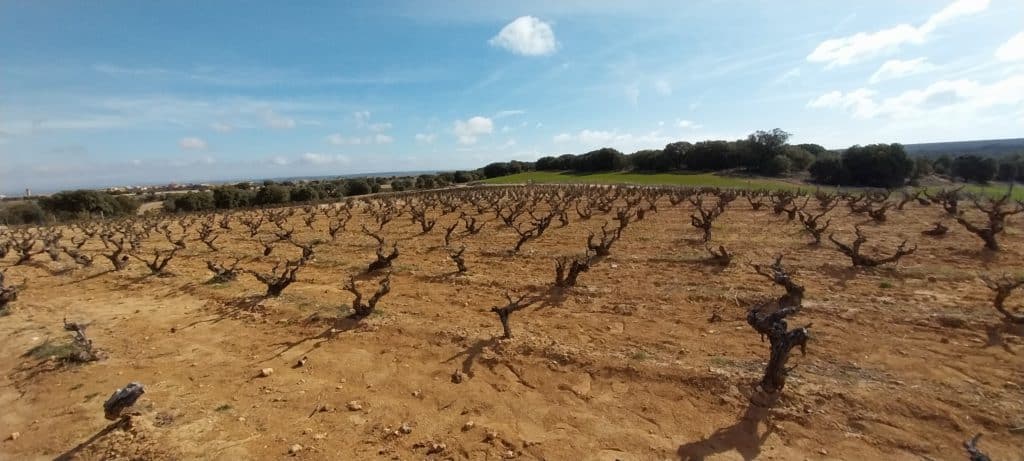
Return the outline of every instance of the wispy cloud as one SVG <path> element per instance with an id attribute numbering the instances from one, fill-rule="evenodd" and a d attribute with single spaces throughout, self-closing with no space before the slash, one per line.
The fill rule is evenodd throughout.
<path id="1" fill-rule="evenodd" d="M 882 54 L 894 51 L 907 44 L 920 44 L 926 41 L 929 36 L 941 27 L 959 18 L 981 12 L 988 8 L 990 0 L 957 0 L 933 14 L 920 26 L 901 24 L 873 32 L 861 32 L 850 36 L 826 40 L 818 45 L 807 57 L 807 61 L 826 64 L 826 68 L 846 66 Z"/>
<path id="2" fill-rule="evenodd" d="M 207 145 L 206 141 L 197 137 L 184 137 L 179 142 L 179 148 L 186 150 L 203 150 L 207 149 Z"/>

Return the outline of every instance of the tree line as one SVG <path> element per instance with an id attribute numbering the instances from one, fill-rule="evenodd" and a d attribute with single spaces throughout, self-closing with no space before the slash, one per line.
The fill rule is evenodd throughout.
<path id="1" fill-rule="evenodd" d="M 673 142 L 660 149 L 641 150 L 628 155 L 608 147 L 584 153 L 542 157 L 535 162 L 498 162 L 487 165 L 481 170 L 485 177 L 491 178 L 535 170 L 586 173 L 630 170 L 640 172 L 698 171 L 702 172 L 737 171 L 765 176 L 806 175 L 809 180 L 818 184 L 894 188 L 914 183 L 925 176 L 936 174 L 958 180 L 983 183 L 994 180 L 1007 181 L 1024 181 L 1024 153 L 1002 157 L 998 159 L 974 154 L 955 156 L 943 155 L 933 159 L 920 156 L 911 157 L 901 144 L 885 144 L 855 145 L 843 150 L 829 150 L 818 144 L 788 144 L 790 133 L 777 129 L 758 131 L 741 140 L 708 140 L 695 143 Z"/>

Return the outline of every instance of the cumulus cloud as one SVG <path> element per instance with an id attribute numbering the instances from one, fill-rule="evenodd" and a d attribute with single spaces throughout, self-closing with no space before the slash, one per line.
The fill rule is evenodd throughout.
<path id="1" fill-rule="evenodd" d="M 207 143 L 202 139 L 195 137 L 186 137 L 179 140 L 179 145 L 182 149 L 189 150 L 205 150 L 207 147 Z"/>
<path id="2" fill-rule="evenodd" d="M 436 139 L 437 135 L 434 133 L 418 133 L 413 137 L 417 143 L 428 144 L 433 143 Z"/>
<path id="3" fill-rule="evenodd" d="M 807 61 L 827 64 L 826 68 L 846 66 L 880 54 L 891 52 L 906 44 L 921 44 L 937 29 L 958 18 L 982 12 L 989 7 L 989 0 L 957 0 L 931 16 L 920 26 L 903 24 L 873 32 L 860 32 L 850 36 L 826 40 L 818 45 L 807 57 Z"/>
<path id="4" fill-rule="evenodd" d="M 555 52 L 558 45 L 551 25 L 533 16 L 522 16 L 514 20 L 502 28 L 497 35 L 489 40 L 490 45 L 503 48 L 513 53 L 525 56 L 536 56 L 549 55 Z"/>
<path id="5" fill-rule="evenodd" d="M 480 135 L 489 134 L 493 132 L 493 122 L 490 118 L 479 116 L 475 116 L 465 121 L 459 120 L 455 121 L 453 130 L 458 139 L 459 144 L 467 145 L 476 143 Z"/>
<path id="6" fill-rule="evenodd" d="M 889 98 L 878 98 L 875 91 L 863 88 L 849 92 L 833 91 L 822 95 L 810 101 L 807 107 L 840 109 L 850 113 L 853 117 L 862 119 L 879 118 L 907 119 L 916 118 L 936 120 L 951 114 L 964 117 L 976 116 L 979 112 L 998 106 L 1008 106 L 1020 109 L 1024 102 L 1024 73 L 989 83 L 983 83 L 968 79 L 944 80 L 933 83 L 924 88 L 909 90 Z"/>
<path id="7" fill-rule="evenodd" d="M 211 129 L 219 133 L 225 133 L 233 131 L 234 127 L 230 124 L 219 122 L 215 122 L 210 125 Z"/>
<path id="8" fill-rule="evenodd" d="M 922 57 L 909 60 L 901 60 L 897 59 L 889 60 L 882 64 L 880 68 L 870 77 L 869 82 L 875 84 L 887 80 L 900 78 L 933 70 L 935 66 L 927 60 L 927 58 Z"/>
<path id="9" fill-rule="evenodd" d="M 264 122 L 267 127 L 274 129 L 289 129 L 294 128 L 296 124 L 295 120 L 278 114 L 271 110 L 264 111 Z"/>
<path id="10" fill-rule="evenodd" d="M 998 60 L 1006 62 L 1024 60 L 1024 31 L 1013 36 L 996 50 L 995 55 Z"/>

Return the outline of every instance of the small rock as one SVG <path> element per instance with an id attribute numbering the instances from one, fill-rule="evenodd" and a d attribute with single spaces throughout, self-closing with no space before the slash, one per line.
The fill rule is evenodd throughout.
<path id="1" fill-rule="evenodd" d="M 408 423 L 403 423 L 398 430 L 400 432 L 403 434 L 409 434 L 412 432 L 412 428 L 410 424 Z"/>
<path id="2" fill-rule="evenodd" d="M 828 453 L 829 452 L 825 449 L 823 448 L 818 450 L 819 454 L 823 455 L 827 455 Z"/>
<path id="3" fill-rule="evenodd" d="M 296 454 L 302 450 L 304 448 L 300 445 L 298 444 L 294 444 L 289 447 L 288 453 L 293 455 Z"/>
<path id="4" fill-rule="evenodd" d="M 326 433 L 316 433 L 313 438 L 316 440 L 322 440 L 326 438 Z"/>
<path id="5" fill-rule="evenodd" d="M 514 458 L 516 457 L 516 453 L 512 450 L 508 450 L 504 453 L 504 457 L 509 459 Z"/>
<path id="6" fill-rule="evenodd" d="M 272 375 L 275 369 L 267 367 L 269 368 L 264 368 L 260 370 L 260 376 L 263 377 L 268 377 Z"/>
<path id="7" fill-rule="evenodd" d="M 327 404 L 323 404 L 319 406 L 318 411 L 323 412 L 331 412 L 335 411 L 335 407 L 333 405 Z"/>
<path id="8" fill-rule="evenodd" d="M 460 370 L 456 370 L 452 375 L 451 380 L 453 383 L 458 384 L 463 382 L 466 378 L 467 377 L 465 373 L 464 373 Z"/>
<path id="9" fill-rule="evenodd" d="M 363 409 L 363 407 L 359 401 L 354 400 L 348 402 L 347 405 L 348 410 L 353 411 L 359 411 Z"/>
<path id="10" fill-rule="evenodd" d="M 442 443 L 432 443 L 429 448 L 427 452 L 428 455 L 433 454 L 443 453 L 447 448 L 446 444 Z"/>
<path id="11" fill-rule="evenodd" d="M 491 430 L 486 433 L 484 441 L 487 442 L 493 441 L 499 438 L 499 433 L 496 431 Z"/>
<path id="12" fill-rule="evenodd" d="M 20 432 L 14 432 L 9 435 L 8 440 L 14 441 L 20 438 Z"/>
<path id="13" fill-rule="evenodd" d="M 475 426 L 475 422 L 473 421 L 468 421 L 463 425 L 462 429 L 463 431 L 467 431 L 472 430 Z"/>
<path id="14" fill-rule="evenodd" d="M 295 366 L 297 368 L 305 366 L 308 360 L 307 357 L 303 356 L 302 358 L 298 360 Z"/>
<path id="15" fill-rule="evenodd" d="M 419 398 L 422 396 L 422 392 L 420 390 L 416 390 L 412 392 L 412 396 L 418 398 Z"/>

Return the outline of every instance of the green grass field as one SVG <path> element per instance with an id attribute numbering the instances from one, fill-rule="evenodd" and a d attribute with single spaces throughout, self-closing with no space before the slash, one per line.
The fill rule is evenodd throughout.
<path id="1" fill-rule="evenodd" d="M 494 178 L 482 181 L 488 184 L 524 184 L 529 182 L 545 184 L 624 184 L 647 185 L 667 185 L 701 187 L 714 187 L 748 189 L 795 189 L 801 187 L 809 190 L 817 186 L 811 184 L 801 185 L 790 182 L 766 178 L 749 178 L 717 175 L 712 173 L 668 173 L 652 174 L 621 172 L 611 172 L 587 174 L 535 171 Z M 984 194 L 991 196 L 1002 196 L 1007 190 L 1007 184 L 993 183 L 986 185 L 968 184 L 963 191 Z M 1013 196 L 1016 200 L 1024 199 L 1024 187 L 1014 187 Z M 857 190 L 857 188 L 844 187 L 843 190 Z"/>

